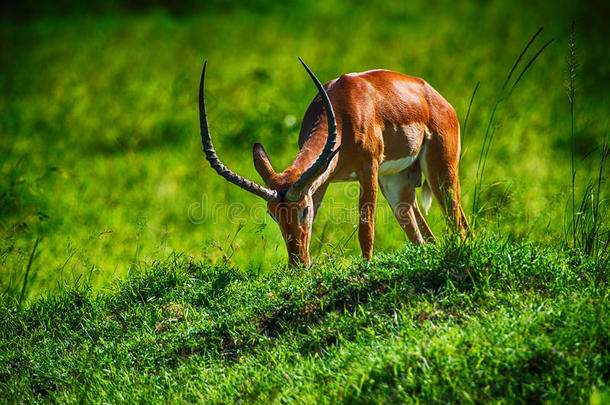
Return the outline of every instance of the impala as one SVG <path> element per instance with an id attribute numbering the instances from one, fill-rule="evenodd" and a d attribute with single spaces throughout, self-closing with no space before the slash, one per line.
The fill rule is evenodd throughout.
<path id="1" fill-rule="evenodd" d="M 293 162 L 287 169 L 279 173 L 274 170 L 262 145 L 256 142 L 253 147 L 254 166 L 266 185 L 262 186 L 240 176 L 228 169 L 219 159 L 213 146 L 208 126 L 204 98 L 205 62 L 200 82 L 199 101 L 201 134 L 204 153 L 212 168 L 228 181 L 266 200 L 269 213 L 278 224 L 286 244 L 290 265 L 310 265 L 309 250 L 312 224 L 329 183 L 356 180 L 360 183 L 359 210 L 359 241 L 364 259 L 370 259 L 373 251 L 374 225 L 378 185 L 391 206 L 394 215 L 409 239 L 416 244 L 436 240 L 418 207 L 415 190 L 422 185 L 422 171 L 425 176 L 422 193 L 422 204 L 427 212 L 434 196 L 453 229 L 460 231 L 463 238 L 469 228 L 460 203 L 460 187 L 458 177 L 460 150 L 459 122 L 452 106 L 436 91 L 422 79 L 386 70 L 376 70 L 342 75 L 323 86 L 303 61 L 299 58 L 320 92 L 310 104 L 303 119 L 298 142 L 300 150 Z"/>

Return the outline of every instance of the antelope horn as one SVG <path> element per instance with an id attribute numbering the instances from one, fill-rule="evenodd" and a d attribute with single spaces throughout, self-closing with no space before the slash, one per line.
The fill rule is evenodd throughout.
<path id="1" fill-rule="evenodd" d="M 205 155 L 211 166 L 217 173 L 228 181 L 254 194 L 259 196 L 268 201 L 272 201 L 278 198 L 278 193 L 265 187 L 259 185 L 238 175 L 227 168 L 220 160 L 217 155 L 213 146 L 208 126 L 204 98 L 204 80 L 207 61 L 204 63 L 199 90 L 199 108 L 201 135 L 203 148 Z"/>
<path id="2" fill-rule="evenodd" d="M 303 61 L 300 57 L 300 61 L 316 85 L 325 107 L 327 117 L 328 135 L 325 145 L 321 153 L 314 163 L 297 179 L 289 189 L 286 196 L 290 201 L 295 201 L 299 199 L 303 190 L 315 180 L 326 167 L 331 160 L 338 151 L 334 149 L 336 143 L 337 129 L 335 117 L 333 109 L 327 93 L 322 85 L 314 74 Z"/>

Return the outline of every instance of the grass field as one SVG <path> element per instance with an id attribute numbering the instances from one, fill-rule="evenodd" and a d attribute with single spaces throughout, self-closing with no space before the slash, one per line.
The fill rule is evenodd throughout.
<path id="1" fill-rule="evenodd" d="M 0 28 L 0 270 L 2 357 L 0 384 L 6 400 L 99 400 L 140 399 L 215 400 L 317 399 L 372 402 L 387 397 L 445 401 L 603 401 L 608 388 L 608 164 L 599 164 L 607 155 L 610 81 L 608 7 L 604 2 L 478 1 L 385 2 L 365 5 L 345 0 L 329 0 L 320 4 L 294 0 L 280 6 L 261 0 L 245 5 L 212 1 L 205 5 L 93 1 L 85 5 L 65 1 L 49 6 L 26 0 L 17 5 L 3 5 Z M 454 106 L 462 125 L 463 149 L 460 173 L 464 209 L 478 235 L 471 246 L 450 240 L 423 249 L 410 246 L 382 196 L 376 214 L 375 262 L 362 265 L 355 231 L 358 188 L 356 182 L 331 185 L 314 224 L 311 250 L 315 266 L 301 272 L 287 271 L 284 242 L 262 201 L 216 176 L 204 159 L 199 136 L 197 89 L 202 63 L 207 59 L 206 100 L 211 131 L 219 156 L 233 171 L 260 182 L 252 163 L 252 143 L 263 142 L 276 169 L 288 166 L 296 154 L 300 120 L 316 91 L 296 57 L 301 56 L 323 82 L 345 73 L 381 67 L 424 78 Z M 517 58 L 539 27 L 544 26 L 514 71 L 506 89 L 519 80 L 509 95 L 501 90 Z M 434 204 L 427 221 L 437 235 L 447 234 L 440 210 Z M 483 176 L 477 177 L 485 144 L 489 146 Z M 553 39 L 522 76 L 518 76 L 541 47 Z M 571 22 L 575 21 L 575 55 L 570 57 Z M 270 322 L 270 328 L 256 329 L 257 322 Z M 472 99 L 467 128 L 463 125 Z M 273 363 L 269 377 L 262 371 Z"/>
<path id="2" fill-rule="evenodd" d="M 5 315 L 0 322 L 0 385 L 3 399 L 9 402 L 114 403 L 195 403 L 378 403 L 398 402 L 445 403 L 450 402 L 607 403 L 610 362 L 610 305 L 607 274 L 577 255 L 490 239 L 466 246 L 454 242 L 425 248 L 408 247 L 396 253 L 378 255 L 372 263 L 328 263 L 309 270 L 277 271 L 264 278 L 224 266 L 210 267 L 175 257 L 152 264 L 100 296 L 81 288 L 70 288 L 20 311 L 3 308 Z"/>

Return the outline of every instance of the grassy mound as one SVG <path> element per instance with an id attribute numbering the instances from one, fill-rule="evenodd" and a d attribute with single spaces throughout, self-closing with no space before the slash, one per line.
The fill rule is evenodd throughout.
<path id="1" fill-rule="evenodd" d="M 600 268 L 577 254 L 490 239 L 465 245 L 453 241 L 426 247 L 409 246 L 395 253 L 377 255 L 372 262 L 326 262 L 305 270 L 276 269 L 272 274 L 252 275 L 235 268 L 198 264 L 178 255 L 147 265 L 104 293 L 94 293 L 83 287 L 68 288 L 19 309 L 4 300 L 0 314 L 0 387 L 3 401 L 84 402 L 196 402 L 216 403 L 285 401 L 290 402 L 333 402 L 420 401 L 424 403 L 505 401 L 510 402 L 599 402 L 610 399 L 608 388 L 610 373 L 610 309 L 607 268 Z"/>

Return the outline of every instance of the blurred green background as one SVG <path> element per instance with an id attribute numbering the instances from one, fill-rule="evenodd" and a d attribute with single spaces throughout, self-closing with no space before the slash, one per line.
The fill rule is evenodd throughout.
<path id="1" fill-rule="evenodd" d="M 30 297 L 52 291 L 62 283 L 83 280 L 101 288 L 140 262 L 165 257 L 173 250 L 206 261 L 226 260 L 248 271 L 268 271 L 287 260 L 279 229 L 267 215 L 262 201 L 216 176 L 202 156 L 198 125 L 197 90 L 202 61 L 208 60 L 207 105 L 212 134 L 219 157 L 236 172 L 260 182 L 251 162 L 252 143 L 263 142 L 276 169 L 286 168 L 298 151 L 297 140 L 301 117 L 317 92 L 296 58 L 300 55 L 324 82 L 346 73 L 383 67 L 424 78 L 454 106 L 463 125 L 474 86 L 480 81 L 465 134 L 460 176 L 465 210 L 470 216 L 477 163 L 491 111 L 504 81 L 519 53 L 540 26 L 546 27 L 522 61 L 522 65 L 551 37 L 556 40 L 540 55 L 507 101 L 500 104 L 494 124 L 495 134 L 482 184 L 478 234 L 498 233 L 510 239 L 555 245 L 565 237 L 570 195 L 570 115 L 566 88 L 568 44 L 572 20 L 576 22 L 577 68 L 575 119 L 577 186 L 581 188 L 597 175 L 598 149 L 608 129 L 610 66 L 608 62 L 610 8 L 607 2 L 489 1 L 392 1 L 365 3 L 344 0 L 269 2 L 173 2 L 113 1 L 75 2 L 68 0 L 51 3 L 27 1 L 3 3 L 0 27 L 0 238 L 0 287 L 3 294 L 19 295 L 35 240 L 41 238 L 32 262 L 26 293 Z M 354 182 L 331 186 L 314 225 L 312 255 L 360 255 L 354 231 L 358 189 Z M 407 241 L 381 196 L 377 217 L 375 251 L 399 249 Z M 437 206 L 433 206 L 428 220 L 436 234 L 444 234 L 444 224 Z"/>

